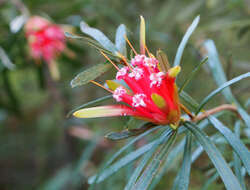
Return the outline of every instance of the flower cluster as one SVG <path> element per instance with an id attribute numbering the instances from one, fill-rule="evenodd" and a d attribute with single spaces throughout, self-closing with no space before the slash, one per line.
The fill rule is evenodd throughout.
<path id="1" fill-rule="evenodd" d="M 159 70 L 158 66 L 158 60 L 153 57 L 147 57 L 144 55 L 136 55 L 131 61 L 131 65 L 134 67 L 123 67 L 117 72 L 116 79 L 120 81 L 122 80 L 128 85 L 129 89 L 126 90 L 126 87 L 120 86 L 114 90 L 113 97 L 117 102 L 123 102 L 128 105 L 129 111 L 127 110 L 122 114 L 128 115 L 132 115 L 155 123 L 164 124 L 171 123 L 175 123 L 179 120 L 180 114 L 179 104 L 176 86 L 175 85 L 175 76 L 171 76 L 169 73 L 165 73 Z"/>
<path id="2" fill-rule="evenodd" d="M 113 94 L 113 98 L 118 102 L 123 102 L 124 104 L 120 105 L 96 107 L 80 110 L 74 113 L 75 116 L 80 117 L 88 117 L 91 111 L 96 112 L 92 117 L 110 116 L 129 115 L 158 124 L 175 124 L 179 122 L 180 116 L 180 110 L 177 89 L 175 82 L 175 78 L 180 70 L 180 67 L 175 67 L 166 72 L 160 71 L 158 60 L 153 57 L 148 57 L 142 54 L 138 54 L 131 60 L 130 64 L 119 69 L 116 75 L 116 79 L 119 81 L 124 81 L 127 86 L 123 86 L 121 83 L 112 86 L 115 82 L 108 85 Z M 107 113 L 100 114 L 101 108 Z"/>
<path id="3" fill-rule="evenodd" d="M 43 59 L 48 63 L 49 63 L 55 59 L 58 54 L 64 50 L 65 46 L 65 40 L 64 33 L 62 29 L 62 28 L 57 25 L 53 24 L 47 20 L 41 17 L 37 16 L 32 16 L 27 22 L 25 26 L 26 38 L 27 36 L 31 56 L 35 59 Z"/>
<path id="4" fill-rule="evenodd" d="M 80 109 L 72 114 L 76 117 L 83 118 L 115 116 L 132 116 L 157 124 L 173 124 L 177 126 L 180 120 L 181 113 L 180 108 L 180 104 L 178 94 L 178 90 L 175 83 L 175 79 L 180 70 L 179 66 L 169 68 L 167 60 L 157 60 L 153 54 L 147 49 L 145 42 L 145 23 L 143 17 L 141 17 L 140 36 L 140 54 L 137 53 L 126 37 L 125 38 L 128 43 L 135 54 L 135 55 L 130 61 L 118 52 L 117 54 L 121 59 L 125 66 L 119 67 L 106 55 L 101 51 L 102 55 L 117 69 L 116 77 L 116 81 L 108 80 L 106 83 L 109 89 L 93 81 L 91 82 L 102 87 L 112 93 L 113 97 L 120 104 L 116 105 L 104 106 Z"/>

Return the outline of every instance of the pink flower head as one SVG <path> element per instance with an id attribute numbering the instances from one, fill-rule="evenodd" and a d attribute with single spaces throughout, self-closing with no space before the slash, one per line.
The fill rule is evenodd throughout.
<path id="1" fill-rule="evenodd" d="M 57 25 L 51 23 L 47 20 L 43 18 L 38 16 L 35 16 L 30 18 L 27 22 L 25 26 L 26 38 L 27 36 L 31 56 L 35 59 L 43 59 L 47 62 L 49 63 L 57 57 L 57 55 L 63 51 L 65 47 L 65 40 L 64 33 L 61 27 Z"/>
<path id="2" fill-rule="evenodd" d="M 180 118 L 180 110 L 178 97 L 177 90 L 175 83 L 175 78 L 176 74 L 172 74 L 177 72 L 179 72 L 179 66 L 171 69 L 165 73 L 159 70 L 157 66 L 158 62 L 155 58 L 146 57 L 145 55 L 137 55 L 137 57 L 131 60 L 136 60 L 140 58 L 140 62 L 136 62 L 135 67 L 124 67 L 119 69 L 116 75 L 116 79 L 119 81 L 124 81 L 130 89 L 126 90 L 122 85 L 118 85 L 115 89 L 111 87 L 110 88 L 113 92 L 113 98 L 118 102 L 122 102 L 127 105 L 115 105 L 106 107 L 106 112 L 107 116 L 113 116 L 117 115 L 118 116 L 131 115 L 154 123 L 161 124 L 177 123 Z M 77 117 L 89 117 L 89 110 L 84 109 L 76 112 L 73 114 Z M 103 113 L 95 112 L 94 117 L 99 117 L 101 114 L 103 117 Z M 147 59 L 151 64 L 143 62 Z M 117 114 L 114 114 L 113 110 L 117 110 Z"/>
<path id="3" fill-rule="evenodd" d="M 107 81 L 108 89 L 104 86 L 102 87 L 113 94 L 113 98 L 120 104 L 81 109 L 72 114 L 76 117 L 84 118 L 97 117 L 122 116 L 132 116 L 157 124 L 178 124 L 181 115 L 178 91 L 175 83 L 175 79 L 181 68 L 178 66 L 168 69 L 162 60 L 161 65 L 157 59 L 149 52 L 145 44 L 145 24 L 142 18 L 140 37 L 140 54 L 137 53 L 128 40 L 128 43 L 135 54 L 135 56 L 129 61 L 122 55 L 118 54 L 126 66 L 121 68 L 117 66 L 104 54 L 105 57 L 114 65 L 117 70 L 116 78 L 119 83 L 112 81 Z M 98 86 L 102 86 L 99 83 Z"/>

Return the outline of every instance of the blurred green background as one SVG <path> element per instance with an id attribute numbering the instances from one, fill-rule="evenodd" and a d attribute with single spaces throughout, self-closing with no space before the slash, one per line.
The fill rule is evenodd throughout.
<path id="1" fill-rule="evenodd" d="M 193 34 L 185 51 L 182 63 L 182 74 L 178 80 L 180 84 L 199 62 L 201 58 L 202 42 L 209 37 L 215 41 L 223 66 L 229 79 L 250 70 L 250 0 L 188 0 L 184 1 L 168 0 L 125 0 L 121 1 L 113 0 L 0 0 L 0 46 L 6 53 L 11 61 L 15 65 L 15 69 L 11 70 L 3 66 L 1 58 L 0 63 L 0 190 L 18 189 L 22 190 L 33 189 L 87 189 L 87 178 L 95 173 L 105 160 L 123 145 L 127 141 L 115 142 L 105 140 L 104 135 L 111 131 L 118 131 L 124 128 L 127 118 L 113 118 L 80 120 L 65 116 L 70 110 L 84 103 L 108 94 L 101 89 L 90 84 L 74 89 L 70 88 L 70 81 L 74 76 L 85 68 L 104 61 L 97 51 L 82 41 L 67 39 L 67 47 L 76 55 L 72 56 L 64 54 L 57 60 L 61 76 L 60 81 L 56 82 L 51 79 L 46 64 L 38 65 L 29 57 L 25 35 L 22 29 L 15 34 L 10 31 L 10 22 L 21 13 L 24 5 L 32 15 L 39 15 L 50 19 L 56 23 L 74 26 L 74 33 L 83 35 L 79 29 L 79 24 L 82 19 L 90 25 L 103 31 L 110 39 L 114 40 L 116 28 L 122 23 L 126 25 L 129 38 L 138 50 L 139 46 L 139 16 L 143 15 L 146 21 L 147 33 L 147 45 L 154 54 L 159 48 L 167 53 L 170 61 L 172 63 L 178 46 L 188 26 L 197 15 L 201 16 L 200 24 Z M 199 101 L 216 87 L 208 69 L 204 66 L 186 90 L 193 97 Z M 206 171 L 212 167 L 207 161 L 207 157 L 204 153 L 192 167 L 190 190 L 200 189 L 209 176 Z M 104 182 L 99 189 L 122 189 L 128 178 L 132 165 Z M 233 93 L 241 103 L 246 103 L 250 95 L 249 81 L 245 80 L 232 87 Z M 177 167 L 173 166 L 173 171 L 163 178 L 157 189 L 169 189 L 174 179 Z M 114 78 L 114 69 L 97 79 L 99 81 Z M 212 107 L 225 101 L 218 95 L 206 108 Z M 209 189 L 224 189 L 223 185 L 219 179 Z"/>

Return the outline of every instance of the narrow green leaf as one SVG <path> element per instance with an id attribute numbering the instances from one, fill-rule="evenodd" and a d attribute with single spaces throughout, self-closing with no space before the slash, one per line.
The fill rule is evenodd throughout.
<path id="1" fill-rule="evenodd" d="M 177 50 L 177 52 L 175 58 L 173 67 L 174 66 L 180 65 L 182 55 L 185 47 L 188 41 L 188 40 L 193 32 L 197 26 L 199 22 L 200 18 L 200 16 L 197 16 L 187 30 Z"/>
<path id="2" fill-rule="evenodd" d="M 90 36 L 100 43 L 103 47 L 110 51 L 114 54 L 116 54 L 118 50 L 117 49 L 115 45 L 99 30 L 88 26 L 88 24 L 82 21 L 80 24 L 80 28 L 82 32 Z"/>
<path id="3" fill-rule="evenodd" d="M 126 41 L 124 37 L 125 35 L 126 37 L 126 26 L 123 24 L 122 24 L 117 28 L 116 33 L 115 45 L 119 52 L 126 57 L 127 57 Z"/>
<path id="4" fill-rule="evenodd" d="M 236 154 L 236 153 L 235 151 L 233 154 L 234 161 L 233 159 L 233 165 L 236 177 L 237 177 L 241 185 L 243 190 L 246 190 L 246 186 L 244 180 L 244 176 L 242 175 L 241 168 L 242 168 L 241 163 L 240 157 Z M 240 138 L 240 121 L 237 121 L 235 124 L 235 126 L 234 131 L 237 138 Z"/>
<path id="5" fill-rule="evenodd" d="M 96 41 L 88 37 L 81 36 L 67 32 L 64 33 L 67 38 L 77 39 L 82 40 L 97 48 L 99 50 L 105 51 L 101 45 L 102 44 L 100 44 Z M 110 55 L 111 52 L 108 51 Z"/>
<path id="6" fill-rule="evenodd" d="M 228 142 L 224 140 L 219 133 L 216 133 L 210 137 L 211 141 L 212 141 L 217 144 L 222 143 L 224 144 Z M 192 154 L 192 159 L 191 157 L 192 163 L 195 162 L 196 159 L 201 155 L 204 150 L 202 146 L 198 146 L 198 147 Z M 199 128 L 201 129 L 200 126 Z"/>
<path id="7" fill-rule="evenodd" d="M 176 138 L 177 131 L 172 131 L 172 132 L 167 139 L 165 136 L 165 143 L 164 143 L 160 146 L 156 146 L 158 147 L 156 152 L 151 161 L 148 165 L 144 170 L 137 182 L 136 182 L 132 188 L 132 190 L 145 190 L 148 188 L 152 181 L 155 176 L 159 170 L 159 169 L 162 165 L 162 161 L 167 158 L 166 157 L 169 151 L 171 146 L 174 142 Z"/>
<path id="8" fill-rule="evenodd" d="M 92 101 L 86 103 L 82 105 L 75 108 L 68 113 L 67 116 L 68 117 L 71 115 L 76 111 L 80 109 L 85 108 L 90 106 L 94 106 L 107 100 L 112 99 L 112 95 L 109 95 L 102 97 Z"/>
<path id="9" fill-rule="evenodd" d="M 88 37 L 79 36 L 74 34 L 68 33 L 70 32 L 65 32 L 65 34 L 64 32 L 65 36 L 69 38 L 82 40 L 95 48 L 99 51 L 101 51 L 107 54 L 116 58 L 120 59 L 120 57 L 114 54 L 110 51 L 106 49 L 98 42 Z"/>
<path id="10" fill-rule="evenodd" d="M 156 130 L 162 128 L 162 126 L 158 126 L 156 127 L 151 129 L 140 135 L 136 137 L 125 145 L 108 160 L 101 171 L 97 175 L 90 177 L 88 181 L 90 184 L 93 183 L 98 182 L 103 180 L 105 179 L 100 180 L 99 178 L 102 176 L 105 171 L 109 170 L 110 167 L 109 167 L 115 159 L 119 156 L 129 147 L 137 141 Z M 146 149 L 147 151 L 147 147 L 150 147 L 150 143 L 149 145 L 148 143 L 146 148 L 140 147 L 144 150 Z M 153 143 L 156 141 L 151 142 Z M 110 175 L 112 174 L 111 172 Z"/>
<path id="11" fill-rule="evenodd" d="M 195 68 L 189 75 L 183 83 L 179 89 L 179 93 L 181 93 L 185 86 L 191 81 L 195 74 L 199 71 L 201 66 L 207 62 L 208 58 L 206 56 Z"/>
<path id="12" fill-rule="evenodd" d="M 191 159 L 191 162 L 194 163 L 203 152 L 205 150 L 201 147 L 203 146 L 197 146 L 199 147 L 195 149 L 197 150 L 193 151 Z"/>
<path id="13" fill-rule="evenodd" d="M 102 63 L 91 67 L 78 74 L 71 82 L 71 84 L 72 88 L 86 84 L 92 80 L 96 79 L 98 77 L 107 71 L 111 68 L 111 65 L 106 63 Z"/>
<path id="14" fill-rule="evenodd" d="M 150 123 L 145 123 L 147 124 L 143 124 L 141 127 L 134 129 L 127 129 L 123 131 L 119 132 L 112 132 L 106 135 L 105 137 L 111 140 L 121 140 L 134 136 L 136 136 L 146 131 L 155 126 L 154 124 Z"/>
<path id="15" fill-rule="evenodd" d="M 184 139 L 176 145 L 169 153 L 166 159 L 164 160 L 163 161 L 162 165 L 159 170 L 159 171 L 154 178 L 150 186 L 149 185 L 149 190 L 154 190 L 156 186 L 161 180 L 164 175 L 168 172 L 171 167 L 174 167 L 175 163 L 176 165 L 178 161 L 183 149 L 184 149 L 185 141 L 185 139 Z"/>
<path id="16" fill-rule="evenodd" d="M 135 127 L 136 126 L 140 126 L 138 125 L 144 124 L 148 122 L 146 122 L 144 123 L 144 122 L 140 120 L 133 117 L 130 117 L 128 121 L 127 121 L 125 126 L 123 127 L 126 129 L 134 129 Z"/>
<path id="17" fill-rule="evenodd" d="M 101 48 L 101 44 L 100 44 L 96 41 L 88 37 L 82 36 L 81 36 L 67 32 L 65 32 L 64 35 L 68 38 L 77 39 L 82 40 L 97 46 L 99 48 Z"/>
<path id="18" fill-rule="evenodd" d="M 206 40 L 203 45 L 207 52 L 206 56 L 208 57 L 208 64 L 211 70 L 211 73 L 218 86 L 220 86 L 225 83 L 227 82 L 226 76 L 223 70 L 216 47 L 213 41 L 211 40 Z M 230 89 L 231 88 L 225 88 L 222 92 L 222 93 L 229 102 L 233 102 L 234 100 L 234 98 Z"/>
<path id="19" fill-rule="evenodd" d="M 209 116 L 209 120 L 214 127 L 225 137 L 228 142 L 229 143 L 240 158 L 242 161 L 249 175 L 250 175 L 250 153 L 247 148 L 235 134 L 230 131 L 230 129 L 229 129 L 220 122 L 219 120 L 212 116 Z"/>
<path id="20" fill-rule="evenodd" d="M 184 151 L 183 161 L 182 166 L 174 182 L 174 184 L 172 190 L 187 190 L 189 185 L 189 179 L 191 167 L 191 155 L 192 141 L 192 137 L 191 133 L 188 133 L 186 139 L 186 141 Z"/>
<path id="21" fill-rule="evenodd" d="M 222 90 L 231 85 L 238 82 L 243 79 L 250 77 L 250 72 L 246 73 L 232 79 L 233 80 L 227 81 L 227 82 L 223 84 L 215 90 L 211 92 L 208 96 L 203 99 L 198 108 L 196 112 L 196 114 L 198 114 L 207 102 L 216 95 L 222 91 Z"/>
<path id="22" fill-rule="evenodd" d="M 209 57 L 208 62 L 208 64 L 211 70 L 212 75 L 214 79 L 218 86 L 220 86 L 227 82 L 227 79 L 225 74 L 223 70 L 223 68 L 218 55 L 216 47 L 213 41 L 212 40 L 208 40 L 204 42 L 204 47 L 207 51 L 207 55 L 205 55 Z M 226 99 L 229 103 L 233 103 L 237 106 L 239 113 L 247 126 L 250 128 L 250 117 L 248 114 L 237 101 L 233 95 L 231 89 L 228 87 L 226 87 L 226 88 L 222 90 L 222 93 Z"/>
<path id="23" fill-rule="evenodd" d="M 199 104 L 189 95 L 184 91 L 183 91 L 179 94 L 180 96 L 180 98 L 186 102 L 193 110 L 196 110 L 199 106 Z"/>
<path id="24" fill-rule="evenodd" d="M 239 182 L 226 162 L 222 155 L 213 143 L 207 136 L 204 132 L 200 130 L 197 126 L 189 122 L 183 125 L 187 128 L 187 129 L 191 131 L 197 140 L 203 147 L 206 152 L 213 163 L 219 174 L 227 189 L 230 190 L 242 190 L 241 186 L 240 186 Z"/>
<path id="25" fill-rule="evenodd" d="M 185 143 L 185 139 L 182 139 L 169 153 L 169 154 L 166 159 L 163 163 L 162 166 L 157 174 L 153 180 L 151 186 L 150 184 L 149 190 L 154 190 L 156 185 L 159 183 L 162 178 L 169 170 L 171 168 L 175 167 L 175 166 L 178 162 L 178 161 L 181 156 L 182 150 L 184 149 Z M 204 120 L 198 124 L 199 129 L 203 129 L 210 123 L 206 120 Z M 202 151 L 203 151 L 203 148 L 201 152 L 201 150 L 197 150 L 199 151 L 193 153 L 191 158 L 192 162 L 194 162 Z M 178 134 L 181 134 L 188 130 L 185 129 L 187 128 L 181 127 L 178 130 Z M 222 115 L 220 114 L 222 113 L 218 114 L 216 115 L 218 116 Z"/>
<path id="26" fill-rule="evenodd" d="M 154 146 L 155 142 L 152 142 L 140 148 L 135 151 L 132 152 L 121 159 L 103 171 L 101 175 L 98 177 L 97 182 L 98 183 L 104 180 L 108 177 L 116 172 L 120 169 L 125 166 L 132 161 L 136 159 L 143 154 L 148 151 Z M 97 176 L 94 176 L 88 179 L 89 184 L 91 184 L 93 183 L 96 177 Z"/>
<path id="27" fill-rule="evenodd" d="M 116 132 L 112 132 L 104 136 L 107 138 L 107 139 L 116 141 L 117 140 L 123 140 L 133 136 L 136 136 L 137 133 L 134 133 L 129 130 L 123 130 L 125 131 Z"/>
<path id="28" fill-rule="evenodd" d="M 128 182 L 124 189 L 125 190 L 129 190 L 135 185 L 136 181 L 140 175 L 143 170 L 143 169 L 149 160 L 152 156 L 155 150 L 153 149 L 151 150 L 147 153 L 145 155 L 143 158 L 140 162 L 136 169 L 135 169 Z"/>
<path id="29" fill-rule="evenodd" d="M 0 63 L 2 63 L 4 67 L 5 67 L 11 70 L 15 69 L 16 66 L 12 63 L 8 56 L 2 47 L 0 45 Z"/>

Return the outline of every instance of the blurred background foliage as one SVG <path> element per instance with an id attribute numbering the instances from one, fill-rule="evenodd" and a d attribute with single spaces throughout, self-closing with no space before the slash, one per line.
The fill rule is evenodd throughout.
<path id="1" fill-rule="evenodd" d="M 4 190 L 15 189 L 87 189 L 87 178 L 97 172 L 105 160 L 123 145 L 127 141 L 112 142 L 104 139 L 104 135 L 111 131 L 121 131 L 124 127 L 128 118 L 114 118 L 78 120 L 66 116 L 69 111 L 75 107 L 93 99 L 107 95 L 103 90 L 90 84 L 74 89 L 70 88 L 70 80 L 83 69 L 104 61 L 97 51 L 82 41 L 67 39 L 67 44 L 70 54 L 64 54 L 57 60 L 61 76 L 60 81 L 56 82 L 52 80 L 45 63 L 38 65 L 30 58 L 23 29 L 14 34 L 10 30 L 10 22 L 23 11 L 23 7 L 27 8 L 31 15 L 39 15 L 47 18 L 58 24 L 74 26 L 74 33 L 80 34 L 79 24 L 82 19 L 90 25 L 103 31 L 113 41 L 115 37 L 115 31 L 119 24 L 124 23 L 127 27 L 129 37 L 137 49 L 139 48 L 139 15 L 143 15 L 146 21 L 147 31 L 147 45 L 152 52 L 161 49 L 168 54 L 169 59 L 172 64 L 178 46 L 185 31 L 196 15 L 200 15 L 201 19 L 198 27 L 192 36 L 184 53 L 182 63 L 182 73 L 178 80 L 179 85 L 201 60 L 202 42 L 209 37 L 214 40 L 220 55 L 221 61 L 229 79 L 250 70 L 250 0 L 188 0 L 184 1 L 168 0 L 128 0 L 124 1 L 110 0 L 8 0 L 0 0 L 0 44 L 1 48 L 0 75 L 0 189 Z M 209 70 L 205 65 L 186 88 L 187 92 L 199 102 L 216 87 Z M 200 189 L 211 174 L 209 172 L 212 168 L 205 153 L 192 166 L 190 189 Z M 101 184 L 100 189 L 122 189 L 130 175 L 133 164 L 122 170 Z M 245 80 L 236 85 L 232 86 L 233 93 L 243 105 L 250 100 L 250 91 L 249 80 Z M 156 189 L 170 189 L 179 166 L 173 166 L 172 170 L 165 176 Z M 208 104 L 207 109 L 225 102 L 220 94 Z M 223 183 L 219 179 L 208 188 L 211 189 L 224 189 Z M 114 77 L 113 69 L 97 80 L 110 79 Z M 4 65 L 3 51 L 9 58 L 11 70 Z M 227 146 L 219 148 L 227 155 Z M 145 139 L 135 145 L 145 144 Z M 234 121 L 225 120 L 230 126 Z"/>

